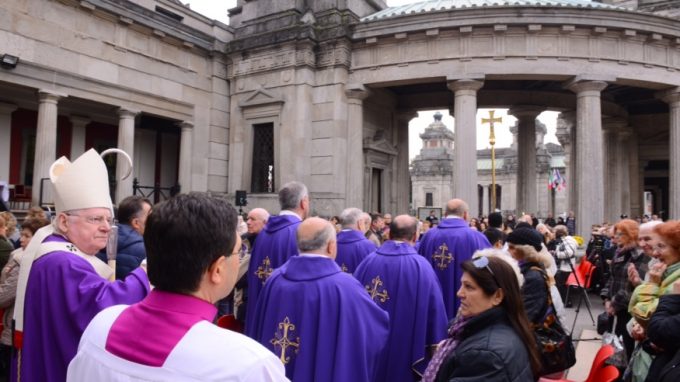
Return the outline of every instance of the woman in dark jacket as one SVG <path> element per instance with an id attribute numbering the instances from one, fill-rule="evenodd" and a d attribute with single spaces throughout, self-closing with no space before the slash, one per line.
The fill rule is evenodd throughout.
<path id="1" fill-rule="evenodd" d="M 540 368 L 540 362 L 534 339 L 529 327 L 521 300 L 517 278 L 511 267 L 503 259 L 483 256 L 475 260 L 469 260 L 462 263 L 463 275 L 461 279 L 461 287 L 456 295 L 462 300 L 458 315 L 449 329 L 449 338 L 441 342 L 423 377 L 423 382 L 442 381 L 453 382 L 457 381 L 526 382 L 534 381 L 534 377 Z"/>
<path id="2" fill-rule="evenodd" d="M 507 236 L 508 251 L 518 262 L 525 281 L 521 289 L 521 295 L 528 319 L 534 325 L 541 325 L 548 308 L 548 295 L 549 291 L 544 276 L 545 271 L 540 256 L 542 237 L 539 232 L 531 228 L 525 227 L 520 227 Z"/>
<path id="3" fill-rule="evenodd" d="M 649 340 L 649 346 L 645 349 L 651 354 L 657 354 L 650 367 L 646 382 L 674 382 L 680 380 L 680 282 L 674 282 L 672 293 L 661 297 L 657 309 L 651 318 L 647 329 L 647 333 Z"/>

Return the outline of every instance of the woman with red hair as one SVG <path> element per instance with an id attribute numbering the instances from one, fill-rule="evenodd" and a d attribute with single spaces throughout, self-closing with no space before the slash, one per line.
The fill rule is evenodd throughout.
<path id="1" fill-rule="evenodd" d="M 628 307 L 631 295 L 635 287 L 630 281 L 628 275 L 628 267 L 634 267 L 642 279 L 646 272 L 649 259 L 642 251 L 638 251 L 637 244 L 639 229 L 638 223 L 631 219 L 623 219 L 614 226 L 614 234 L 613 243 L 618 247 L 610 265 L 610 278 L 606 287 L 602 290 L 601 294 L 605 302 L 605 311 L 611 316 L 616 316 L 616 326 L 614 330 L 615 334 L 622 336 L 626 352 L 629 360 L 634 347 L 634 342 L 627 330 L 626 326 L 631 317 L 628 311 Z"/>
<path id="2" fill-rule="evenodd" d="M 642 328 L 646 328 L 650 319 L 657 309 L 661 296 L 673 294 L 673 287 L 680 279 L 680 221 L 670 221 L 653 227 L 654 243 L 652 243 L 653 255 L 659 262 L 650 267 L 647 280 L 635 289 L 630 305 L 630 312 Z M 669 342 L 667 337 L 670 333 L 655 332 L 651 331 L 649 337 L 654 346 L 647 346 L 646 350 L 652 350 L 652 356 L 655 352 L 657 357 L 650 367 L 646 380 L 655 381 L 659 380 L 661 368 L 680 347 L 677 342 Z"/>

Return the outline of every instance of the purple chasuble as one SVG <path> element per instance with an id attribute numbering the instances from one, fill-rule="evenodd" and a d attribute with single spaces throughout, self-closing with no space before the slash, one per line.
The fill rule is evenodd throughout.
<path id="1" fill-rule="evenodd" d="M 492 247 L 482 233 L 470 228 L 465 220 L 454 218 L 442 219 L 438 226 L 428 231 L 421 241 L 417 251 L 429 261 L 437 276 L 441 285 L 448 319 L 452 320 L 456 315 L 460 302 L 456 294 L 460 287 L 460 281 L 462 274 L 461 263 L 471 258 L 476 250 Z"/>
<path id="2" fill-rule="evenodd" d="M 417 380 L 416 375 L 423 372 L 429 360 L 429 347 L 437 344 L 447 336 L 447 319 L 440 286 L 431 266 L 410 244 L 391 241 L 387 241 L 374 253 L 368 256 L 358 267 L 354 274 L 373 300 L 390 315 L 390 331 L 389 338 L 384 354 L 383 365 L 375 381 L 382 382 L 412 381 Z"/>
<path id="3" fill-rule="evenodd" d="M 344 273 L 332 259 L 324 257 L 295 256 L 271 275 L 264 288 L 253 316 L 255 325 L 251 327 L 251 336 L 273 352 L 285 365 L 287 377 L 296 382 L 318 381 L 331 382 L 364 382 L 374 381 L 383 348 L 387 340 L 389 322 L 388 315 L 371 300 L 361 285 L 351 275 Z"/>
<path id="4" fill-rule="evenodd" d="M 344 272 L 353 273 L 364 258 L 377 249 L 377 247 L 360 232 L 356 230 L 344 230 L 337 234 L 337 255 L 335 260 L 336 262 Z"/>
<path id="5" fill-rule="evenodd" d="M 113 324 L 107 338 L 106 345 L 106 350 L 119 357 L 129 361 L 149 366 L 158 367 L 163 366 L 167 357 L 193 325 L 204 320 L 212 322 L 217 312 L 217 308 L 212 304 L 192 296 L 184 295 L 157 290 L 153 290 L 144 300 L 124 310 Z"/>
<path id="6" fill-rule="evenodd" d="M 113 282 L 104 279 L 96 273 L 92 265 L 78 255 L 64 251 L 55 251 L 42 256 L 34 262 L 28 280 L 25 298 L 25 319 L 21 357 L 21 382 L 65 381 L 68 364 L 75 356 L 82 333 L 97 313 L 106 308 L 114 305 L 135 303 L 143 299 L 149 292 L 149 283 L 146 273 L 141 269 L 135 270 L 124 279 Z M 61 235 L 50 235 L 43 242 L 67 242 Z M 16 375 L 12 375 L 12 380 L 16 380 Z M 15 356 L 12 362 L 18 361 Z"/>
<path id="7" fill-rule="evenodd" d="M 252 252 L 247 275 L 248 287 L 248 295 L 245 326 L 246 334 L 250 336 L 248 328 L 252 323 L 252 314 L 256 306 L 259 295 L 266 280 L 272 274 L 273 270 L 284 264 L 290 257 L 298 255 L 298 251 L 296 241 L 296 236 L 297 228 L 301 221 L 297 216 L 284 215 L 270 217 L 265 227 L 258 235 Z"/>

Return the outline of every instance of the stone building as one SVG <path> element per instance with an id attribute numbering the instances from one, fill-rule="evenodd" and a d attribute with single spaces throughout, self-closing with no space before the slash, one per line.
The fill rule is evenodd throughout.
<path id="1" fill-rule="evenodd" d="M 544 139 L 547 132 L 546 126 L 534 117 L 536 133 L 536 153 L 534 203 L 522 205 L 521 197 L 525 190 L 519 190 L 517 184 L 519 165 L 517 146 L 518 132 L 518 123 L 510 127 L 513 139 L 511 147 L 499 147 L 495 148 L 496 198 L 496 208 L 506 213 L 518 214 L 522 212 L 535 213 L 539 218 L 551 213 L 555 215 L 567 212 L 566 193 L 561 189 L 549 189 L 550 174 L 556 170 L 563 174 L 565 169 L 564 162 L 565 156 L 562 147 L 553 143 L 545 143 Z M 447 201 L 455 196 L 453 189 L 455 148 L 454 133 L 441 122 L 441 114 L 437 113 L 434 120 L 419 137 L 424 141 L 422 150 L 411 162 L 412 207 L 416 210 L 423 207 L 444 207 Z M 492 163 L 491 149 L 477 150 L 477 210 L 472 212 L 474 216 L 488 215 L 492 210 Z"/>
<path id="2" fill-rule="evenodd" d="M 75 155 L 88 148 L 120 147 L 133 154 L 134 175 L 142 185 L 179 185 L 183 191 L 208 191 L 233 197 L 236 190 L 249 191 L 249 203 L 277 211 L 275 190 L 288 180 L 298 179 L 309 185 L 314 211 L 327 217 L 350 205 L 400 214 L 409 210 L 408 123 L 418 109 L 451 109 L 456 121 L 453 194 L 469 201 L 474 212 L 478 209 L 478 172 L 465 170 L 476 162 L 476 107 L 511 109 L 526 115 L 545 110 L 561 111 L 558 135 L 565 150 L 568 205 L 577 213 L 578 232 L 585 233 L 591 224 L 626 213 L 640 214 L 643 190 L 654 191 L 656 210 L 667 211 L 666 216 L 680 218 L 680 23 L 676 16 L 678 1 L 628 1 L 609 4 L 577 0 L 534 0 L 527 2 L 480 0 L 436 0 L 388 8 L 382 0 L 238 0 L 228 26 L 199 15 L 175 0 L 26 0 L 2 2 L 0 89 L 0 180 L 8 179 L 15 197 L 31 185 L 33 202 L 40 201 L 40 183 L 57 154 Z M 519 121 L 517 185 L 536 184 L 535 124 Z M 131 178 L 116 184 L 116 200 L 133 192 Z M 530 186 L 520 192 L 523 204 L 537 200 Z"/>

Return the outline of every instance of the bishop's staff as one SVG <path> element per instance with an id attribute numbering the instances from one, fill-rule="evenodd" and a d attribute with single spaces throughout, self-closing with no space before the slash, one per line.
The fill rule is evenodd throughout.
<path id="1" fill-rule="evenodd" d="M 494 118 L 494 114 L 495 110 L 489 110 L 489 118 L 482 118 L 482 124 L 488 123 L 490 126 L 489 142 L 491 146 L 491 155 L 492 177 L 491 204 L 491 211 L 489 212 L 494 212 L 496 209 L 496 190 L 495 167 L 495 144 L 494 123 L 502 123 L 502 117 Z"/>
<path id="2" fill-rule="evenodd" d="M 115 222 L 108 233 L 106 249 L 107 263 L 112 270 L 113 268 L 113 274 L 110 281 L 115 281 L 116 273 L 116 260 L 118 249 L 118 227 Z M 131 158 L 125 151 L 115 148 L 104 150 L 100 155 L 102 158 L 107 155 L 114 153 L 122 155 L 128 162 L 128 172 L 119 180 L 124 180 L 130 176 L 132 171 L 133 165 Z"/>

